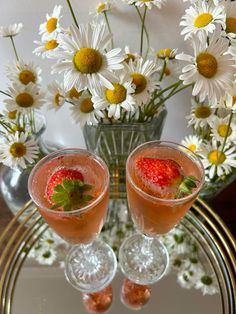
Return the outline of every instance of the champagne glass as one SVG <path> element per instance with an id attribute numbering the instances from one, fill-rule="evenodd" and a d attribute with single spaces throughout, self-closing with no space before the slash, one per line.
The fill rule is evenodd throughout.
<path id="1" fill-rule="evenodd" d="M 169 260 L 168 252 L 163 244 L 159 241 L 158 236 L 168 232 L 177 225 L 196 199 L 204 181 L 204 169 L 200 160 L 194 153 L 185 147 L 175 143 L 164 141 L 151 141 L 138 146 L 129 156 L 126 165 L 126 184 L 128 203 L 132 218 L 138 233 L 125 240 L 120 247 L 119 256 L 119 263 L 122 271 L 128 279 L 138 284 L 150 284 L 154 283 L 162 278 L 167 268 Z"/>
<path id="2" fill-rule="evenodd" d="M 82 149 L 63 149 L 47 156 L 40 160 L 33 169 L 30 175 L 28 185 L 30 195 L 32 199 L 37 206 L 40 213 L 45 220 L 52 229 L 67 242 L 73 245 L 66 258 L 65 269 L 65 275 L 70 284 L 77 289 L 85 293 L 90 293 L 101 290 L 109 285 L 115 275 L 117 266 L 116 256 L 111 248 L 106 244 L 97 238 L 101 230 L 105 220 L 108 206 L 109 196 L 109 172 L 107 166 L 101 159 L 90 152 Z"/>

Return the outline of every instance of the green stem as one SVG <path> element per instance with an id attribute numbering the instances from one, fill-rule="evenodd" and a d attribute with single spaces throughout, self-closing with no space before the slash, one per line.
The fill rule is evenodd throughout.
<path id="1" fill-rule="evenodd" d="M 147 10 L 147 6 L 145 6 L 144 13 L 142 18 L 142 22 L 141 35 L 140 50 L 140 56 L 142 56 L 143 50 L 143 37 L 144 33 L 145 21 Z"/>
<path id="2" fill-rule="evenodd" d="M 166 60 L 164 60 L 164 62 L 161 74 L 159 80 L 160 81 L 162 81 L 163 78 L 166 70 L 167 64 Z"/>
<path id="3" fill-rule="evenodd" d="M 11 95 L 1 90 L 0 89 L 0 93 L 4 94 L 6 96 L 11 97 Z"/>
<path id="4" fill-rule="evenodd" d="M 146 27 L 144 23 L 144 31 L 146 36 L 147 44 L 147 49 L 146 53 L 145 58 L 146 59 L 150 46 L 150 44 L 149 35 Z M 137 6 L 135 4 L 134 6 L 138 14 L 141 21 L 141 23 L 143 19 L 141 14 Z"/>
<path id="5" fill-rule="evenodd" d="M 71 0 L 67 0 L 67 3 L 69 7 L 72 17 L 76 26 L 79 28 L 79 24 L 78 23 L 75 15 L 71 4 L 70 1 Z"/>
<path id="6" fill-rule="evenodd" d="M 111 30 L 110 24 L 108 19 L 107 12 L 105 11 L 103 12 L 105 20 L 106 23 L 110 34 L 112 35 L 111 42 L 112 50 L 114 47 L 113 34 Z"/>
<path id="7" fill-rule="evenodd" d="M 176 94 L 185 89 L 193 85 L 191 84 L 187 84 L 189 85 L 185 85 L 178 89 L 176 88 L 178 87 L 174 87 L 172 91 L 164 98 L 158 103 L 158 107 L 160 107 L 160 105 L 162 105 L 167 100 Z"/>
<path id="8" fill-rule="evenodd" d="M 10 39 L 12 44 L 16 59 L 17 59 L 18 62 L 19 60 L 19 59 L 16 48 L 14 41 L 12 36 L 10 36 Z"/>
<path id="9" fill-rule="evenodd" d="M 222 147 L 221 153 L 225 152 L 224 151 L 225 146 L 227 141 L 227 139 L 229 135 L 230 128 L 233 116 L 233 111 L 231 111 L 228 124 L 225 139 L 224 137 L 224 141 Z"/>

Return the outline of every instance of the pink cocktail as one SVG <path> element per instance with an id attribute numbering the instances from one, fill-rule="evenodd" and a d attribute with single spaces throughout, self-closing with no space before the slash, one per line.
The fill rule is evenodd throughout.
<path id="1" fill-rule="evenodd" d="M 85 150 L 79 149 L 66 149 L 51 154 L 42 159 L 34 168 L 31 173 L 28 184 L 31 197 L 37 206 L 40 213 L 45 220 L 55 232 L 69 243 L 74 245 L 67 256 L 65 273 L 68 280 L 74 287 L 83 292 L 93 292 L 101 289 L 109 284 L 115 275 L 116 269 L 116 257 L 110 247 L 97 238 L 105 221 L 108 206 L 109 196 L 109 173 L 106 165 L 100 158 Z"/>
<path id="2" fill-rule="evenodd" d="M 141 145 L 134 150 L 130 155 L 126 164 L 126 184 L 128 203 L 132 219 L 136 227 L 140 234 L 135 235 L 126 240 L 122 245 L 120 252 L 120 262 L 121 268 L 127 278 L 139 284 L 150 284 L 155 282 L 161 278 L 164 274 L 168 264 L 168 253 L 165 247 L 156 237 L 165 234 L 177 225 L 191 206 L 196 198 L 201 188 L 204 181 L 204 170 L 200 160 L 195 154 L 183 146 L 175 143 L 162 141 L 153 141 Z"/>

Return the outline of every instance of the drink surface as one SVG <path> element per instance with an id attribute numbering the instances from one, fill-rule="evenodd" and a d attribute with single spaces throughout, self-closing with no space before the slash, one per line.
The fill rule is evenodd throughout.
<path id="1" fill-rule="evenodd" d="M 128 201 L 132 217 L 139 230 L 147 235 L 153 236 L 166 233 L 179 223 L 179 222 L 189 208 L 190 208 L 196 197 L 193 189 L 191 197 L 176 198 L 178 189 L 181 179 L 185 176 L 194 176 L 200 183 L 202 179 L 202 171 L 196 161 L 191 158 L 190 154 L 183 151 L 183 150 L 165 146 L 156 146 L 154 147 L 145 147 L 133 154 L 128 161 L 127 168 L 127 193 Z M 166 173 L 163 173 L 164 179 L 161 180 L 150 180 L 151 174 L 147 173 L 148 168 L 142 173 L 138 167 L 140 161 L 146 158 L 157 159 L 164 163 L 167 161 L 172 164 L 176 165 L 176 171 L 180 173 L 175 176 L 173 182 L 166 184 L 165 177 Z M 150 171 L 152 171 L 153 167 L 150 167 Z"/>
<path id="2" fill-rule="evenodd" d="M 66 154 L 52 159 L 43 164 L 36 171 L 33 178 L 31 188 L 35 202 L 39 205 L 39 212 L 54 231 L 68 242 L 73 244 L 80 243 L 89 243 L 98 235 L 101 230 L 105 217 L 108 204 L 108 186 L 105 187 L 105 180 L 106 174 L 104 170 L 97 160 L 96 160 L 89 154 Z M 93 198 L 85 207 L 77 210 L 69 211 L 63 211 L 62 207 L 55 210 L 51 209 L 52 205 L 49 201 L 46 195 L 46 188 L 51 176 L 58 170 L 62 168 L 67 168 L 77 170 L 83 175 L 84 183 L 92 185 L 92 189 L 88 192 Z"/>

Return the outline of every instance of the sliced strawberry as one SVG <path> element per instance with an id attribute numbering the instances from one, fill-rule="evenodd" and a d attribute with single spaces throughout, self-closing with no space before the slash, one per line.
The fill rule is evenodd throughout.
<path id="1" fill-rule="evenodd" d="M 84 178 L 81 172 L 77 170 L 68 168 L 60 168 L 60 169 L 53 173 L 48 182 L 46 189 L 46 194 L 47 200 L 51 203 L 52 200 L 51 199 L 55 191 L 54 190 L 55 186 L 62 184 L 63 179 L 79 180 L 83 182 L 84 182 Z"/>
<path id="2" fill-rule="evenodd" d="M 136 166 L 139 171 L 140 174 L 147 180 L 152 183 L 161 187 L 169 187 L 174 183 L 177 181 L 181 181 L 182 177 L 180 166 L 174 161 L 169 159 L 147 158 L 139 158 L 136 162 Z"/>

